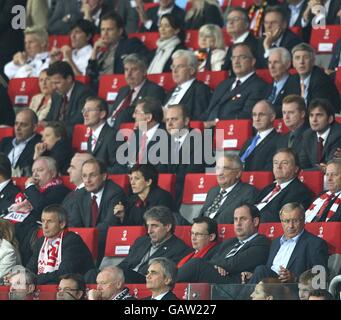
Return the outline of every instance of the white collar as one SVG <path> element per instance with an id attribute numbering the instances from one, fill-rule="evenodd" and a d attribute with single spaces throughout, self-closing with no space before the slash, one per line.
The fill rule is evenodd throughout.
<path id="1" fill-rule="evenodd" d="M 259 136 L 260 136 L 260 140 L 262 140 L 274 130 L 273 126 L 272 128 L 266 130 L 261 132 L 258 132 Z"/>
<path id="2" fill-rule="evenodd" d="M 324 139 L 323 144 L 324 146 L 329 135 L 331 129 L 329 125 L 329 127 L 326 131 L 321 134 L 318 134 L 316 131 L 317 137 L 317 138 L 322 137 Z"/>
<path id="3" fill-rule="evenodd" d="M 106 122 L 105 120 L 103 123 L 94 130 L 93 129 L 92 136 L 93 134 L 97 141 L 98 141 L 99 136 Z"/>
<path id="4" fill-rule="evenodd" d="M 0 184 L 0 192 L 3 191 L 4 188 L 10 183 L 11 179 L 9 179 L 1 183 Z"/>
<path id="5" fill-rule="evenodd" d="M 155 297 L 152 296 L 153 299 L 156 300 L 161 300 L 169 291 L 169 290 Z"/>
<path id="6" fill-rule="evenodd" d="M 256 72 L 254 71 L 253 71 L 248 74 L 240 78 L 237 77 L 236 80 L 240 80 L 241 83 L 243 83 Z"/>
<path id="7" fill-rule="evenodd" d="M 147 142 L 149 142 L 152 138 L 157 130 L 160 124 L 158 122 L 156 125 L 148 130 L 147 131 L 146 133 L 147 137 Z"/>
<path id="8" fill-rule="evenodd" d="M 292 178 L 292 179 L 288 181 L 283 183 L 279 183 L 275 180 L 275 183 L 278 184 L 279 184 L 279 185 L 281 189 L 279 190 L 281 190 L 288 186 L 296 177 Z"/>
<path id="9" fill-rule="evenodd" d="M 247 37 L 248 37 L 249 33 L 249 31 L 247 31 L 234 40 L 233 41 L 234 44 L 240 43 L 244 42 Z"/>

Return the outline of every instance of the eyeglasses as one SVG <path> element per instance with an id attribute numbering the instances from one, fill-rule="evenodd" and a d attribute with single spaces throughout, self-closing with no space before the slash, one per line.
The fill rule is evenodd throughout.
<path id="1" fill-rule="evenodd" d="M 199 232 L 196 233 L 190 232 L 190 235 L 191 237 L 202 238 L 209 235 L 210 234 L 197 233 Z"/>
<path id="2" fill-rule="evenodd" d="M 291 164 L 291 161 L 284 160 L 282 161 L 273 161 L 273 166 L 287 166 Z"/>
<path id="3" fill-rule="evenodd" d="M 97 109 L 92 109 L 88 108 L 90 109 L 82 109 L 81 113 L 82 111 L 82 114 L 89 112 L 98 112 L 101 110 Z"/>
<path id="4" fill-rule="evenodd" d="M 301 222 L 302 220 L 303 222 L 303 218 L 299 218 L 295 219 L 295 218 L 293 219 L 281 219 L 281 223 L 282 222 L 286 224 L 288 224 L 292 222 L 292 223 L 297 224 Z"/>
<path id="5" fill-rule="evenodd" d="M 240 60 L 238 59 L 243 60 L 249 59 L 252 57 L 245 55 L 240 55 L 238 56 L 231 56 L 231 60 Z"/>
<path id="6" fill-rule="evenodd" d="M 79 291 L 79 289 L 75 289 L 67 287 L 63 288 L 58 287 L 57 290 L 57 292 L 61 292 L 68 291 L 74 292 Z"/>
<path id="7" fill-rule="evenodd" d="M 242 20 L 242 18 L 240 17 L 230 17 L 232 18 L 227 18 L 226 23 L 230 23 L 235 22 Z"/>

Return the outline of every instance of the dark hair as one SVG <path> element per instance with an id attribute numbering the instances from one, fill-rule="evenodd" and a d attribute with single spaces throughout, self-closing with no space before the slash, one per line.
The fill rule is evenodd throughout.
<path id="1" fill-rule="evenodd" d="M 333 296 L 328 290 L 324 289 L 315 289 L 317 290 L 312 290 L 309 295 L 309 297 L 313 296 L 316 297 L 320 297 L 325 298 L 322 300 L 335 300 Z"/>
<path id="2" fill-rule="evenodd" d="M 207 227 L 207 230 L 209 234 L 215 234 L 216 236 L 215 240 L 213 241 L 218 241 L 218 225 L 216 220 L 210 218 L 205 216 L 201 216 L 193 219 L 193 224 L 196 223 L 200 224 L 201 223 L 206 223 Z"/>
<path id="3" fill-rule="evenodd" d="M 143 104 L 143 109 L 144 113 L 148 113 L 152 114 L 152 118 L 158 123 L 161 123 L 163 120 L 163 111 L 161 101 L 153 97 L 150 97 L 148 96 L 139 100 L 138 100 L 137 104 Z"/>
<path id="4" fill-rule="evenodd" d="M 170 13 L 168 13 L 161 16 L 160 21 L 160 23 L 163 18 L 166 18 L 173 29 L 179 29 L 179 33 L 177 35 L 181 42 L 184 42 L 186 34 L 185 33 L 184 26 L 178 17 L 178 16 L 175 15 Z"/>
<path id="5" fill-rule="evenodd" d="M 37 125 L 39 120 L 37 114 L 32 109 L 28 108 L 26 109 L 24 109 L 17 112 L 16 116 L 18 116 L 18 114 L 25 112 L 25 113 L 29 113 L 31 117 L 31 120 L 33 125 Z"/>
<path id="6" fill-rule="evenodd" d="M 171 104 L 173 105 L 168 105 L 167 109 L 176 109 L 176 108 L 181 110 L 182 112 L 183 119 L 189 118 L 190 117 L 188 111 L 184 105 L 182 104 Z"/>
<path id="7" fill-rule="evenodd" d="M 106 20 L 110 20 L 114 22 L 115 22 L 116 26 L 118 29 L 122 29 L 123 31 L 122 35 L 125 35 L 125 28 L 124 30 L 125 24 L 123 18 L 117 13 L 114 11 L 112 11 L 105 14 L 101 17 L 101 22 Z"/>
<path id="8" fill-rule="evenodd" d="M 176 224 L 175 218 L 173 213 L 168 207 L 162 206 L 156 206 L 149 209 L 144 213 L 143 217 L 146 223 L 148 219 L 153 219 L 159 222 L 164 225 L 170 224 L 172 226 L 171 229 L 171 233 L 173 234 L 175 230 L 175 222 Z"/>
<path id="9" fill-rule="evenodd" d="M 270 278 L 265 278 L 260 281 L 257 285 L 261 285 L 266 296 L 272 296 L 274 301 L 275 300 L 295 300 L 288 286 L 280 281 L 278 278 L 272 278 L 268 277 Z"/>
<path id="10" fill-rule="evenodd" d="M 164 277 L 170 279 L 170 284 L 169 282 L 168 287 L 171 291 L 173 289 L 176 283 L 177 273 L 177 267 L 174 261 L 173 261 L 166 257 L 159 257 L 151 259 L 148 263 L 148 267 L 149 266 L 155 263 L 160 264 L 163 274 Z"/>
<path id="11" fill-rule="evenodd" d="M 248 12 L 245 8 L 239 7 L 229 7 L 226 11 L 226 20 L 228 20 L 227 16 L 232 12 L 238 12 L 242 13 L 244 21 L 248 24 L 250 23 L 250 18 L 249 20 Z"/>
<path id="12" fill-rule="evenodd" d="M 282 18 L 282 20 L 287 22 L 288 24 L 288 15 L 284 9 L 281 6 L 277 5 L 272 5 L 274 6 L 269 6 L 265 9 L 264 18 L 268 13 L 272 13 L 272 12 L 280 14 Z"/>
<path id="13" fill-rule="evenodd" d="M 107 117 L 109 110 L 109 108 L 107 102 L 103 99 L 97 96 L 90 96 L 84 101 L 89 102 L 96 102 L 100 111 L 105 111 Z"/>
<path id="14" fill-rule="evenodd" d="M 11 173 L 12 168 L 11 167 L 11 163 L 6 154 L 2 152 L 0 152 L 0 175 L 6 180 L 10 179 L 11 177 L 12 171 Z"/>
<path id="15" fill-rule="evenodd" d="M 151 187 L 152 188 L 156 186 L 158 181 L 158 172 L 155 166 L 151 164 L 136 164 L 131 168 L 130 173 L 140 171 L 145 180 L 149 180 L 150 179 L 152 180 Z"/>
<path id="16" fill-rule="evenodd" d="M 277 149 L 273 157 L 277 155 L 279 153 L 286 153 L 292 156 L 294 160 L 296 166 L 299 167 L 300 167 L 299 158 L 297 153 L 293 148 L 285 147 L 283 148 Z"/>
<path id="17" fill-rule="evenodd" d="M 59 75 L 60 75 L 65 79 L 71 76 L 73 80 L 75 79 L 75 75 L 72 68 L 69 63 L 68 63 L 64 61 L 56 61 L 50 65 L 47 72 L 48 76 Z"/>
<path id="18" fill-rule="evenodd" d="M 104 174 L 107 173 L 107 168 L 106 164 L 102 161 L 94 158 L 95 159 L 89 159 L 85 161 L 82 165 L 82 169 L 83 168 L 85 164 L 94 164 L 98 165 L 100 172 L 100 174 Z"/>
<path id="19" fill-rule="evenodd" d="M 300 274 L 298 281 L 299 283 L 308 284 L 316 275 L 316 273 L 314 273 L 313 274 L 312 269 L 309 269 Z"/>
<path id="20" fill-rule="evenodd" d="M 55 136 L 60 138 L 64 140 L 68 139 L 67 138 L 67 133 L 66 128 L 64 124 L 64 123 L 56 121 L 50 121 L 49 123 L 48 121 L 45 127 L 45 128 L 49 127 L 53 129 Z"/>
<path id="21" fill-rule="evenodd" d="M 243 207 L 247 207 L 252 218 L 252 219 L 256 218 L 260 218 L 260 212 L 258 208 L 254 205 L 247 202 L 242 202 L 236 209 Z"/>
<path id="22" fill-rule="evenodd" d="M 332 105 L 329 100 L 321 98 L 314 98 L 310 103 L 308 109 L 308 116 L 314 109 L 319 108 L 320 108 L 325 111 L 328 117 L 332 116 L 334 121 L 335 119 L 335 111 Z"/>
<path id="23" fill-rule="evenodd" d="M 52 204 L 47 206 L 43 209 L 43 213 L 55 213 L 58 215 L 58 219 L 60 223 L 64 222 L 65 224 L 65 228 L 67 225 L 67 217 L 68 215 L 66 210 L 62 205 L 58 204 Z"/>
<path id="24" fill-rule="evenodd" d="M 233 53 L 234 50 L 239 47 L 244 47 L 248 49 L 251 54 L 252 58 L 256 59 L 257 55 L 256 51 L 254 50 L 257 50 L 246 43 L 242 43 L 244 42 L 240 43 L 236 43 L 231 46 L 231 52 Z"/>
<path id="25" fill-rule="evenodd" d="M 86 283 L 84 278 L 81 274 L 75 273 L 67 273 L 69 274 L 65 274 L 59 277 L 59 282 L 62 280 L 73 280 L 77 285 L 77 289 L 83 293 L 80 299 L 81 300 L 86 300 L 86 289 L 87 291 Z"/>
<path id="26" fill-rule="evenodd" d="M 76 21 L 74 25 L 71 27 L 71 31 L 76 28 L 78 28 L 82 30 L 87 36 L 90 36 L 90 38 L 88 41 L 89 44 L 91 41 L 91 39 L 95 32 L 95 28 L 93 24 L 89 21 L 85 19 L 81 19 L 77 21 Z"/>

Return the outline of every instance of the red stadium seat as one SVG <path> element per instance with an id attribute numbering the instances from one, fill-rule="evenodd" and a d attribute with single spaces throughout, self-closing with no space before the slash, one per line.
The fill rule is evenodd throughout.
<path id="1" fill-rule="evenodd" d="M 89 137 L 91 134 L 91 129 L 88 127 L 82 124 L 77 124 L 73 127 L 72 142 L 72 146 L 76 153 L 77 152 L 85 152 L 87 149 L 87 141 Z"/>
<path id="2" fill-rule="evenodd" d="M 283 234 L 283 229 L 281 223 L 261 223 L 259 227 L 259 228 L 258 232 L 263 235 L 267 237 L 268 239 L 273 240 Z"/>
<path id="3" fill-rule="evenodd" d="M 70 182 L 70 176 L 66 175 L 64 176 L 60 176 L 60 177 L 62 180 L 64 185 L 71 190 L 75 190 L 76 186 L 75 184 L 74 186 L 74 184 Z"/>
<path id="4" fill-rule="evenodd" d="M 154 74 L 148 74 L 147 77 L 149 80 L 155 83 L 164 88 L 164 90 L 169 91 L 174 87 L 175 87 L 175 84 L 172 78 L 172 76 L 171 72 L 164 72 L 166 73 Z"/>
<path id="5" fill-rule="evenodd" d="M 140 300 L 145 298 L 151 295 L 151 291 L 147 289 L 145 284 L 126 284 L 126 285 L 129 289 L 131 295 Z"/>
<path id="6" fill-rule="evenodd" d="M 112 74 L 108 75 L 104 75 L 100 76 L 99 81 L 99 86 L 98 93 L 99 97 L 100 97 L 110 103 L 113 103 L 116 99 L 118 92 L 121 87 L 126 86 L 126 82 L 124 74 Z"/>
<path id="7" fill-rule="evenodd" d="M 12 180 L 13 182 L 19 189 L 23 191 L 25 188 L 25 183 L 28 178 L 28 177 L 23 176 L 25 177 L 12 177 Z"/>
<path id="8" fill-rule="evenodd" d="M 90 78 L 89 76 L 81 75 L 77 75 L 79 76 L 75 76 L 75 80 L 76 80 L 86 85 L 89 85 L 90 83 Z"/>
<path id="9" fill-rule="evenodd" d="M 340 96 L 341 94 L 341 67 L 338 67 L 337 71 L 336 72 L 335 83 L 338 89 Z M 341 121 L 341 117 L 338 117 L 340 121 Z"/>
<path id="10" fill-rule="evenodd" d="M 105 256 L 110 257 L 122 257 L 127 256 L 130 248 L 137 238 L 146 234 L 146 228 L 143 226 L 113 226 L 108 229 L 107 237 L 106 239 Z"/>
<path id="11" fill-rule="evenodd" d="M 218 232 L 219 240 L 222 241 L 235 237 L 234 229 L 234 225 L 232 224 L 218 224 Z"/>
<path id="12" fill-rule="evenodd" d="M 224 42 L 226 47 L 229 47 L 233 45 L 231 36 L 227 33 L 226 28 L 222 28 L 222 32 L 224 40 Z"/>
<path id="13" fill-rule="evenodd" d="M 8 88 L 8 94 L 10 98 L 11 102 L 13 106 L 24 107 L 28 107 L 30 103 L 32 97 L 40 92 L 39 83 L 38 78 L 33 77 L 31 78 L 14 78 L 9 81 Z"/>
<path id="14" fill-rule="evenodd" d="M 191 236 L 191 226 L 176 226 L 175 231 L 175 233 L 174 233 L 177 237 L 183 241 L 184 241 L 187 246 L 192 247 Z"/>
<path id="15" fill-rule="evenodd" d="M 223 149 L 226 150 L 240 150 L 245 142 L 252 136 L 252 121 L 248 119 L 242 119 L 240 120 L 222 120 L 217 122 L 216 125 L 214 134 L 215 136 L 214 140 L 216 144 L 216 148 L 219 150 Z"/>
<path id="16" fill-rule="evenodd" d="M 193 129 L 197 129 L 201 131 L 202 132 L 203 132 L 205 128 L 204 127 L 204 122 L 202 121 L 190 121 L 189 123 L 189 127 Z"/>
<path id="17" fill-rule="evenodd" d="M 336 116 L 335 119 L 336 122 L 341 124 L 341 116 Z"/>
<path id="18" fill-rule="evenodd" d="M 311 31 L 310 43 L 313 48 L 319 53 L 331 53 L 333 50 L 335 44 L 341 37 L 341 25 L 328 25 L 323 28 L 312 28 Z"/>
<path id="19" fill-rule="evenodd" d="M 187 289 L 187 300 L 211 300 L 211 285 L 207 283 L 189 283 Z M 176 285 L 180 285 L 180 282 L 179 284 Z"/>
<path id="20" fill-rule="evenodd" d="M 159 38 L 159 32 L 144 32 L 140 33 L 131 33 L 127 36 L 130 38 L 137 38 L 141 40 L 149 50 L 155 50 L 157 47 L 157 41 Z"/>
<path id="21" fill-rule="evenodd" d="M 185 43 L 186 47 L 193 50 L 197 50 L 199 48 L 198 41 L 198 30 L 187 30 L 186 32 Z"/>
<path id="22" fill-rule="evenodd" d="M 290 27 L 289 29 L 298 36 L 301 37 L 302 37 L 302 27 L 298 26 L 292 26 L 294 27 Z"/>
<path id="23" fill-rule="evenodd" d="M 258 189 L 261 190 L 265 187 L 273 182 L 273 173 L 269 171 L 244 171 L 246 172 L 242 172 L 241 180 L 245 183 L 247 183 L 254 186 Z"/>
<path id="24" fill-rule="evenodd" d="M 150 10 L 149 9 L 154 7 L 159 6 L 159 3 L 155 3 L 153 2 L 151 3 L 143 3 L 144 9 L 144 11 Z"/>
<path id="25" fill-rule="evenodd" d="M 14 135 L 14 127 L 0 127 L 0 141 L 5 137 L 13 137 Z"/>
<path id="26" fill-rule="evenodd" d="M 198 72 L 196 78 L 201 81 L 205 83 L 207 85 L 213 90 L 215 90 L 218 85 L 224 80 L 228 78 L 228 74 L 227 71 L 204 71 L 202 72 Z"/>
<path id="27" fill-rule="evenodd" d="M 159 174 L 158 179 L 158 186 L 163 189 L 171 193 L 174 198 L 175 196 L 175 188 L 176 176 L 175 174 L 171 174 L 163 173 L 164 174 Z"/>
<path id="28" fill-rule="evenodd" d="M 60 48 L 65 45 L 71 46 L 71 40 L 69 35 L 49 35 L 48 42 L 48 51 L 50 51 L 53 47 Z"/>
<path id="29" fill-rule="evenodd" d="M 273 80 L 268 69 L 257 69 L 256 72 L 257 75 L 262 79 L 269 84 L 270 84 L 274 81 Z"/>
<path id="30" fill-rule="evenodd" d="M 239 8 L 239 6 L 246 9 L 250 8 L 253 5 L 254 1 L 252 0 L 225 0 L 223 6 L 222 4 L 222 8 L 226 8 L 227 6 L 228 5 L 233 7 L 238 6 Z"/>
<path id="31" fill-rule="evenodd" d="M 129 179 L 128 175 L 124 174 L 110 174 L 112 175 L 108 175 L 108 178 L 117 184 L 127 193 L 129 188 Z"/>
<path id="32" fill-rule="evenodd" d="M 314 193 L 315 197 L 323 191 L 323 175 L 322 171 L 307 171 L 301 170 L 298 177 L 300 180 L 302 182 Z"/>
<path id="33" fill-rule="evenodd" d="M 7 300 L 9 300 L 9 292 L 10 286 L 6 286 L 2 285 L 0 287 L 0 301 Z"/>
<path id="34" fill-rule="evenodd" d="M 274 123 L 274 127 L 278 133 L 283 134 L 285 134 L 289 132 L 289 130 L 286 126 L 283 120 L 284 119 L 275 119 Z"/>
<path id="35" fill-rule="evenodd" d="M 56 300 L 56 295 L 58 286 L 57 284 L 54 284 L 50 285 L 37 285 L 36 291 L 38 300 Z"/>
<path id="36" fill-rule="evenodd" d="M 119 131 L 124 138 L 124 140 L 128 140 L 130 138 L 133 133 L 135 124 L 134 122 L 121 123 L 120 127 Z"/>

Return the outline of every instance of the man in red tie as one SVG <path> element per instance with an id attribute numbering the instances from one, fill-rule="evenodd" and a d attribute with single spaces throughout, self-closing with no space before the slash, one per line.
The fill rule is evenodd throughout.
<path id="1" fill-rule="evenodd" d="M 297 177 L 300 169 L 298 165 L 298 159 L 296 153 L 291 148 L 282 148 L 277 151 L 273 158 L 273 172 L 275 179 L 274 183 L 267 186 L 261 191 L 256 202 L 256 206 L 260 210 L 261 216 L 261 222 L 280 222 L 279 212 L 283 205 L 290 202 L 300 202 L 306 209 L 311 202 L 312 196 L 311 192 Z"/>

